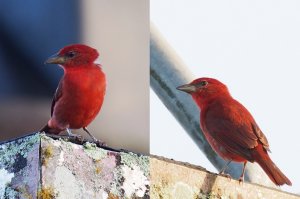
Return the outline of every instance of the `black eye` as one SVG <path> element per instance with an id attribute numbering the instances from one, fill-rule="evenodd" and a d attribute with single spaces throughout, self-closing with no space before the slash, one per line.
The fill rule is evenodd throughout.
<path id="1" fill-rule="evenodd" d="M 72 51 L 68 52 L 67 51 L 66 56 L 69 58 L 73 58 L 76 54 L 76 52 Z"/>
<path id="2" fill-rule="evenodd" d="M 206 81 L 202 81 L 198 84 L 203 87 L 207 85 L 209 83 Z"/>

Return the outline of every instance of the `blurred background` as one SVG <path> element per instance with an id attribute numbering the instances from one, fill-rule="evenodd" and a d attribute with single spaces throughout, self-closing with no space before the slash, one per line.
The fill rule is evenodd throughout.
<path id="1" fill-rule="evenodd" d="M 298 159 L 300 148 L 299 142 L 300 136 L 299 132 L 300 94 L 299 90 L 300 80 L 300 11 L 300 2 L 293 0 L 282 1 L 278 0 L 242 0 L 223 1 L 219 0 L 208 1 L 200 0 L 190 0 L 186 1 L 178 0 L 150 0 L 150 12 L 151 20 L 193 73 L 195 77 L 202 77 L 206 76 L 216 78 L 227 84 L 232 95 L 247 107 L 268 139 L 272 153 L 269 155 L 278 166 L 290 179 L 293 183 L 293 187 L 283 186 L 283 190 L 300 194 L 300 163 Z M 150 96 L 150 118 L 151 122 L 150 141 L 150 153 L 160 155 L 178 160 L 192 163 L 204 167 L 210 171 L 216 172 L 216 170 L 171 114 L 161 102 L 152 90 Z"/>
<path id="2" fill-rule="evenodd" d="M 6 0 L 0 2 L 0 139 L 5 140 L 37 131 L 49 120 L 52 97 L 63 73 L 62 69 L 54 65 L 44 65 L 45 60 L 64 46 L 74 43 L 83 43 L 98 49 L 100 56 L 99 62 L 106 75 L 108 84 L 106 97 L 101 111 L 97 118 L 89 127 L 90 131 L 98 138 L 106 142 L 109 146 L 131 150 L 144 153 L 149 153 L 149 27 L 149 0 L 129 0 L 125 1 L 111 0 L 91 0 L 87 1 L 49 0 L 40 1 L 34 0 L 23 2 Z M 86 135 L 81 129 L 75 133 Z"/>

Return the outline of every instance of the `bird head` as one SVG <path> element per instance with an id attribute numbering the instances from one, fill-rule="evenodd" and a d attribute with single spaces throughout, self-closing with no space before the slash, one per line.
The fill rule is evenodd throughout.
<path id="1" fill-rule="evenodd" d="M 96 60 L 99 55 L 99 54 L 96 49 L 90 47 L 86 45 L 80 44 L 72 44 L 74 45 L 70 45 L 63 48 L 56 54 L 47 59 L 45 63 L 48 64 L 57 64 L 61 65 L 65 68 L 72 67 L 87 65 L 91 64 Z"/>
<path id="2" fill-rule="evenodd" d="M 185 92 L 191 95 L 198 105 L 201 107 L 206 103 L 215 99 L 216 97 L 226 95 L 230 95 L 228 90 L 226 86 L 221 82 L 215 79 L 211 78 L 203 77 L 204 78 L 199 78 L 192 81 L 191 83 L 187 84 L 177 87 L 178 90 Z"/>

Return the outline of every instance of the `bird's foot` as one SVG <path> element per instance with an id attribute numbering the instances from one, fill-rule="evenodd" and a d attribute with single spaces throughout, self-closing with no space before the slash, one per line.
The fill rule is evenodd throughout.
<path id="1" fill-rule="evenodd" d="M 68 135 L 66 135 L 70 138 L 73 138 L 78 141 L 81 142 L 84 140 L 83 136 L 77 134 L 73 134 L 70 129 L 67 128 L 66 130 Z"/>
<path id="2" fill-rule="evenodd" d="M 109 145 L 105 144 L 107 143 L 101 140 L 94 140 L 94 142 L 95 142 L 97 146 L 103 147 L 107 147 Z"/>
<path id="3" fill-rule="evenodd" d="M 221 173 L 219 173 L 219 175 L 220 175 L 227 178 L 227 179 L 231 180 L 233 178 L 229 175 L 231 174 Z"/>
<path id="4" fill-rule="evenodd" d="M 97 146 L 101 147 L 102 146 L 107 147 L 108 145 L 103 141 L 99 140 L 91 134 L 87 128 L 88 127 L 83 127 L 83 129 L 90 137 Z"/>
<path id="5" fill-rule="evenodd" d="M 242 176 L 238 179 L 239 183 L 239 184 L 243 184 L 244 180 L 244 177 Z"/>
<path id="6" fill-rule="evenodd" d="M 71 134 L 70 136 L 68 133 L 67 137 L 71 139 L 73 139 L 79 142 L 83 142 L 84 140 L 83 136 L 75 134 Z"/>

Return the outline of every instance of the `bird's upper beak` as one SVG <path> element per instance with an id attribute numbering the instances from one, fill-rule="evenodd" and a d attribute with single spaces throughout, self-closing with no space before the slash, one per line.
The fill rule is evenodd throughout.
<path id="1" fill-rule="evenodd" d="M 192 93 L 196 91 L 196 86 L 194 85 L 188 84 L 187 84 L 177 87 L 177 90 L 183 91 L 187 93 Z"/>
<path id="2" fill-rule="evenodd" d="M 48 58 L 45 62 L 45 64 L 64 64 L 66 62 L 66 58 L 63 56 L 61 56 L 56 54 Z"/>

